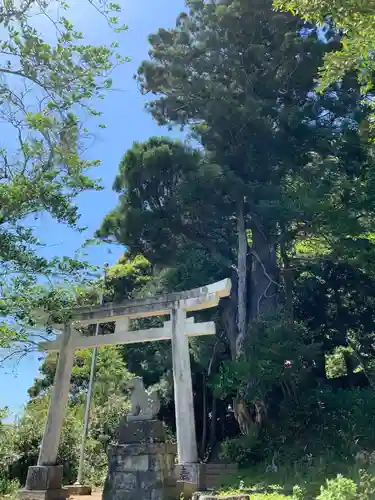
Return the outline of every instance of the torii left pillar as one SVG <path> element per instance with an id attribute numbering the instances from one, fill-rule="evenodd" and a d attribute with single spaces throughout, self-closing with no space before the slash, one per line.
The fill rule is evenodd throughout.
<path id="1" fill-rule="evenodd" d="M 65 500 L 69 495 L 68 490 L 62 487 L 62 479 L 63 469 L 62 465 L 56 465 L 60 436 L 68 400 L 71 376 L 73 364 L 72 333 L 70 325 L 66 325 L 57 365 L 49 408 L 47 421 L 42 441 L 37 465 L 29 467 L 27 477 L 25 488 L 21 491 L 21 497 L 27 500 Z"/>

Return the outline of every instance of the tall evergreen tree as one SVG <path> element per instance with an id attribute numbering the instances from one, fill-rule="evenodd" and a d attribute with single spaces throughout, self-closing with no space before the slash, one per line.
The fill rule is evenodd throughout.
<path id="1" fill-rule="evenodd" d="M 160 255 L 159 238 L 154 238 L 152 226 L 158 227 L 157 216 L 164 207 L 155 203 L 154 191 L 161 185 L 162 197 L 168 192 L 168 209 L 163 212 L 163 228 L 167 227 L 173 241 L 194 240 L 204 229 L 206 237 L 201 243 L 221 257 L 231 258 L 230 266 L 236 270 L 234 295 L 226 302 L 222 317 L 234 360 L 250 355 L 244 348 L 255 322 L 274 319 L 279 308 L 287 304 L 289 320 L 293 320 L 293 276 L 298 269 L 296 242 L 315 236 L 329 240 L 329 252 L 338 250 L 345 234 L 357 238 L 364 230 L 368 221 L 361 224 L 360 203 L 353 202 L 349 193 L 356 192 L 365 185 L 367 201 L 372 203 L 370 189 L 373 167 L 372 150 L 362 136 L 360 124 L 367 122 L 368 110 L 361 100 L 356 79 L 350 76 L 321 95 L 315 93 L 315 79 L 324 54 L 336 47 L 335 42 L 324 44 L 314 31 L 308 32 L 301 19 L 273 11 L 272 2 L 236 1 L 223 2 L 189 1 L 189 13 L 181 14 L 174 29 L 162 29 L 150 37 L 150 60 L 143 63 L 138 71 L 138 80 L 143 91 L 157 96 L 147 107 L 161 125 L 189 127 L 194 137 L 205 148 L 198 167 L 191 168 L 190 154 L 176 157 L 173 149 L 164 149 L 166 162 L 160 162 L 160 149 L 155 139 L 141 146 L 136 144 L 125 156 L 115 188 L 121 193 L 121 203 L 114 213 L 121 218 L 106 220 L 100 234 L 114 235 L 126 244 L 141 242 Z M 244 422 L 243 429 L 247 433 L 250 418 L 242 401 L 247 396 L 241 393 L 235 404 L 238 420 Z M 172 175 L 180 181 L 165 191 L 166 179 Z M 202 171 L 207 185 L 199 186 Z M 223 240 L 227 248 L 221 251 Z M 232 238 L 237 233 L 237 244 Z"/>

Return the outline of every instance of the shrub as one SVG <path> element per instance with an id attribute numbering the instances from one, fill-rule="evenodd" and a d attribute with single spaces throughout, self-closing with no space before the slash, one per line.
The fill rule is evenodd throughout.
<path id="1" fill-rule="evenodd" d="M 335 479 L 331 480 L 327 480 L 326 485 L 321 487 L 321 492 L 317 499 L 318 500 L 355 500 L 357 497 L 357 485 L 353 480 L 346 478 L 342 475 L 338 475 Z"/>
<path id="2" fill-rule="evenodd" d="M 360 470 L 359 473 L 360 481 L 359 485 L 358 498 L 360 500 L 375 500 L 375 477 L 371 474 L 364 470 Z"/>
<path id="3" fill-rule="evenodd" d="M 5 475 L 0 474 L 0 498 L 4 498 L 5 496 L 8 500 L 9 499 L 17 498 L 17 494 L 19 489 L 20 489 L 20 485 L 18 481 L 16 480 L 11 480 Z"/>
<path id="4" fill-rule="evenodd" d="M 322 457 L 323 451 L 325 457 L 332 457 L 330 470 L 326 472 L 325 478 L 332 473 L 343 472 L 335 469 L 335 457 L 339 457 L 339 463 L 347 462 L 348 466 L 353 464 L 354 458 L 358 452 L 365 450 L 370 452 L 375 449 L 375 435 L 373 431 L 375 424 L 375 392 L 368 388 L 358 388 L 334 390 L 326 386 L 322 386 L 315 389 L 307 390 L 300 394 L 297 401 L 285 400 L 280 403 L 276 419 L 269 419 L 260 436 L 262 441 L 261 448 L 269 457 L 277 452 L 281 461 L 293 462 L 297 460 L 300 465 L 302 460 L 308 465 Z"/>
<path id="5" fill-rule="evenodd" d="M 292 495 L 292 500 L 304 500 L 306 496 L 306 491 L 301 486 L 297 485 L 296 484 L 293 488 Z"/>
<path id="6" fill-rule="evenodd" d="M 9 465 L 9 474 L 12 479 L 17 479 L 22 485 L 25 484 L 28 467 L 37 463 L 39 451 L 48 410 L 49 397 L 34 399 L 26 408 L 19 421 L 12 426 L 12 438 L 9 447 L 12 457 L 8 457 Z M 76 477 L 79 453 L 80 437 L 82 433 L 82 421 L 77 414 L 75 406 L 68 408 L 67 414 L 64 420 L 64 425 L 60 441 L 58 460 L 64 467 L 63 473 L 64 483 L 69 484 L 75 481 Z"/>
<path id="7" fill-rule="evenodd" d="M 291 393 L 295 391 L 305 379 L 307 374 L 306 365 L 311 364 L 318 347 L 309 340 L 309 333 L 303 324 L 296 323 L 291 327 L 289 321 L 281 316 L 272 321 L 261 321 L 251 326 L 251 333 L 245 345 L 245 351 L 244 358 L 236 361 L 226 361 L 222 363 L 213 383 L 216 393 L 219 397 L 236 396 L 239 392 L 247 402 L 258 401 L 264 401 L 267 394 L 282 383 L 290 387 Z"/>
<path id="8" fill-rule="evenodd" d="M 254 449 L 256 445 L 257 439 L 249 436 L 240 436 L 240 437 L 229 439 L 224 440 L 221 444 L 221 450 L 220 457 L 229 461 L 237 463 L 241 465 L 249 464 L 253 460 L 254 456 Z"/>
<path id="9" fill-rule="evenodd" d="M 14 429 L 12 425 L 2 423 L 2 419 L 6 418 L 8 414 L 5 409 L 0 409 L 0 498 L 6 495 L 7 496 L 12 497 L 14 492 L 19 488 L 19 482 L 12 480 L 9 474 L 9 467 L 13 460 L 18 458 L 14 451 L 13 446 Z"/>

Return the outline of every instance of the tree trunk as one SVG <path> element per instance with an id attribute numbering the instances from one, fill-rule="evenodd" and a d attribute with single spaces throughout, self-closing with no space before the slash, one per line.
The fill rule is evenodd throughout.
<path id="1" fill-rule="evenodd" d="M 209 444 L 212 450 L 216 443 L 216 437 L 217 417 L 217 401 L 215 396 L 213 394 L 212 401 L 211 424 L 210 427 Z"/>
<path id="2" fill-rule="evenodd" d="M 230 297 L 221 299 L 219 306 L 221 323 L 228 341 L 231 357 L 233 361 L 237 358 L 236 341 L 238 332 L 237 329 L 237 316 L 238 304 L 237 299 L 238 285 L 237 287 L 238 279 L 238 275 L 235 269 L 232 269 L 232 273 L 231 277 L 232 283 L 232 291 Z"/>
<path id="3" fill-rule="evenodd" d="M 274 243 L 270 241 L 263 229 L 255 224 L 252 230 L 252 246 L 251 251 L 253 256 L 252 263 L 251 303 L 250 316 L 250 322 L 263 318 L 273 317 L 277 311 L 277 296 L 279 285 L 277 282 L 277 271 L 276 252 Z"/>
<path id="4" fill-rule="evenodd" d="M 208 443 L 207 451 L 205 459 L 207 463 L 211 458 L 215 448 L 217 440 L 217 401 L 214 395 L 212 397 L 212 407 L 210 423 L 210 427 Z"/>
<path id="5" fill-rule="evenodd" d="M 279 290 L 275 245 L 267 236 L 264 230 L 257 224 L 252 228 L 251 267 L 251 283 L 250 312 L 248 316 L 248 322 L 251 329 L 251 324 L 262 318 L 270 318 L 276 315 L 277 309 L 277 294 Z M 242 394 L 238 394 L 233 403 L 234 413 L 242 434 L 256 439 L 266 416 L 265 407 L 262 401 L 254 401 L 249 409 Z M 240 300 L 240 294 L 243 294 L 243 286 L 246 287 L 246 257 L 243 253 L 244 246 L 243 235 L 240 230 L 244 230 L 244 219 L 239 220 L 239 257 L 238 274 L 239 278 L 238 295 L 238 310 L 239 314 L 243 304 Z M 243 325 L 239 315 L 238 323 L 238 332 L 236 358 L 238 359 L 243 353 L 243 345 L 248 326 L 246 323 L 246 330 L 241 330 Z M 244 280 L 241 272 L 245 272 Z M 246 241 L 246 254 L 247 252 L 247 239 Z"/>
<path id="6" fill-rule="evenodd" d="M 275 245 L 267 236 L 260 226 L 252 227 L 252 245 L 250 258 L 248 254 L 248 245 L 243 202 L 239 207 L 237 220 L 238 240 L 237 287 L 233 287 L 231 297 L 222 301 L 222 312 L 221 317 L 231 350 L 232 360 L 239 360 L 244 353 L 244 345 L 248 331 L 248 325 L 260 319 L 275 316 L 277 309 L 277 294 L 279 290 Z M 235 417 L 243 434 L 256 437 L 265 418 L 264 404 L 256 401 L 250 408 L 245 402 L 244 395 L 238 394 L 233 400 L 233 408 Z M 249 268 L 251 264 L 251 283 L 248 283 Z M 248 287 L 251 292 L 249 298 Z"/>
<path id="7" fill-rule="evenodd" d="M 287 251 L 283 242 L 280 242 L 280 252 L 283 266 L 282 273 L 284 285 L 286 306 L 287 318 L 291 326 L 294 322 L 293 293 L 294 277 L 294 271 L 291 266 L 290 260 L 288 256 Z"/>
<path id="8" fill-rule="evenodd" d="M 203 421 L 202 428 L 202 434 L 200 451 L 201 459 L 203 459 L 206 451 L 207 441 L 207 433 L 208 429 L 207 428 L 208 424 L 207 403 L 207 382 L 205 372 L 202 375 L 202 385 L 203 383 L 202 392 L 202 417 Z"/>
<path id="9" fill-rule="evenodd" d="M 237 223 L 238 233 L 238 262 L 237 267 L 238 275 L 237 300 L 238 304 L 237 311 L 237 335 L 235 347 L 235 359 L 240 359 L 244 352 L 244 345 L 248 331 L 247 318 L 248 303 L 247 296 L 248 287 L 247 278 L 248 270 L 247 266 L 248 260 L 248 246 L 243 203 L 239 208 Z M 243 435 L 249 435 L 252 431 L 253 423 L 250 414 L 249 409 L 241 395 L 237 394 L 233 401 L 233 406 L 234 414 L 239 426 L 240 430 Z"/>
<path id="10" fill-rule="evenodd" d="M 237 358 L 242 355 L 243 345 L 247 332 L 247 253 L 248 247 L 244 211 L 244 205 L 242 200 L 238 214 L 238 266 L 237 264 L 238 272 L 238 316 L 237 320 L 238 330 L 238 334 L 236 342 L 236 350 Z"/>
<path id="11" fill-rule="evenodd" d="M 236 397 L 233 402 L 234 415 L 239 426 L 240 430 L 242 434 L 248 436 L 252 434 L 252 430 L 254 423 L 251 417 L 248 406 L 246 404 L 243 398 L 239 397 Z"/>

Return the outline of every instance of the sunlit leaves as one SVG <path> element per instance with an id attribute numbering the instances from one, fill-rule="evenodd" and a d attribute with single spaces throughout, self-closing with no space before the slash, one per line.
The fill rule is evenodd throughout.
<path id="1" fill-rule="evenodd" d="M 3 345 L 11 338 L 11 329 L 18 340 L 33 323 L 31 312 L 36 303 L 43 301 L 51 308 L 58 308 L 58 300 L 54 297 L 55 306 L 51 307 L 52 296 L 48 298 L 54 279 L 65 280 L 82 280 L 90 269 L 78 257 L 69 259 L 46 259 L 39 256 L 44 245 L 34 235 L 30 222 L 45 211 L 59 222 L 81 231 L 80 216 L 75 198 L 84 191 L 101 189 L 99 182 L 89 177 L 90 169 L 100 165 L 100 160 L 84 160 L 83 153 L 87 148 L 91 130 L 83 124 L 88 112 L 94 118 L 102 114 L 95 110 L 95 100 L 103 97 L 112 85 L 111 70 L 126 60 L 117 50 L 118 45 L 115 41 L 111 46 L 85 44 L 83 33 L 75 27 L 70 19 L 68 1 L 26 0 L 19 2 L 8 0 L 0 5 L 0 23 L 5 28 L 0 44 L 0 118 L 4 128 L 0 150 L 0 281 L 2 285 L 0 296 L 3 305 L 1 313 L 7 323 L 9 318 L 17 321 L 7 330 L 5 326 L 2 331 Z M 120 5 L 104 0 L 87 0 L 87 8 L 90 14 L 98 13 L 102 15 L 103 21 L 117 31 L 124 29 L 119 23 Z M 37 29 L 38 15 L 43 16 L 46 23 L 51 23 L 51 33 L 57 34 L 47 39 L 42 31 Z M 36 287 L 39 278 L 48 276 L 49 286 L 43 299 Z M 106 127 L 101 121 L 96 127 Z"/>
<path id="2" fill-rule="evenodd" d="M 362 86 L 364 95 L 373 88 L 373 74 L 375 67 L 373 55 L 375 47 L 375 4 L 373 0 L 344 0 L 275 0 L 274 5 L 279 9 L 287 10 L 302 17 L 308 21 L 322 24 L 332 21 L 342 37 L 342 42 L 340 50 L 326 55 L 320 77 L 320 90 L 342 78 L 345 73 L 353 70 L 357 72 L 358 79 Z"/>

